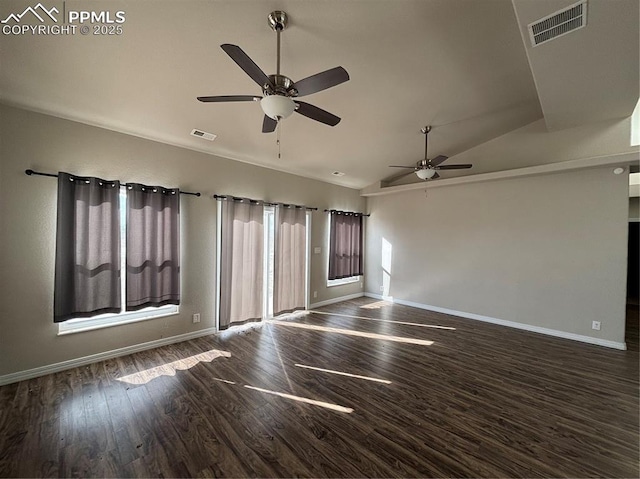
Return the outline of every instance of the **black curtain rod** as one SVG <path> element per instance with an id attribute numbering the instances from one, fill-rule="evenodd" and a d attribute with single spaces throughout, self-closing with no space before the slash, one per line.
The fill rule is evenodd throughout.
<path id="1" fill-rule="evenodd" d="M 352 212 L 339 210 L 331 209 L 325 209 L 324 212 L 329 212 L 333 213 L 334 212 L 339 214 L 352 215 L 357 215 L 365 217 L 369 217 L 372 215 L 358 212 Z"/>
<path id="2" fill-rule="evenodd" d="M 35 175 L 53 177 L 57 178 L 59 176 L 56 174 L 37 172 L 33 170 L 29 169 L 27 169 L 26 171 L 25 169 L 25 174 L 30 175 L 28 176 Z M 180 194 L 191 195 L 199 197 L 201 196 L 201 193 L 197 192 L 192 192 L 180 191 Z"/>
<path id="3" fill-rule="evenodd" d="M 303 205 L 299 205 L 280 203 L 275 203 L 258 200 L 247 198 L 238 197 L 227 195 L 220 195 L 214 194 L 213 197 L 217 200 L 226 200 L 230 199 L 234 201 L 238 201 L 241 202 L 246 200 L 252 203 L 258 204 L 262 203 L 266 206 L 275 206 L 279 205 L 289 208 L 287 207 L 303 208 L 307 210 L 311 210 L 315 211 L 319 209 L 315 207 L 308 207 Z"/>

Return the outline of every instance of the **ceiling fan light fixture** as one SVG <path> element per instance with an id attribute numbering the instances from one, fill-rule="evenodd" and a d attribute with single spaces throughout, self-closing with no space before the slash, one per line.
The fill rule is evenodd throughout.
<path id="1" fill-rule="evenodd" d="M 415 171 L 416 175 L 421 179 L 424 180 L 432 178 L 435 174 L 437 172 L 433 169 L 427 168 L 423 169 L 419 169 Z"/>
<path id="2" fill-rule="evenodd" d="M 292 97 L 301 97 L 326 90 L 349 80 L 349 76 L 346 70 L 340 66 L 316 74 L 302 79 L 295 83 L 289 78 L 281 74 L 280 68 L 281 60 L 281 32 L 287 28 L 288 16 L 284 11 L 274 11 L 269 14 L 268 19 L 269 26 L 277 34 L 276 45 L 276 74 L 268 75 L 237 45 L 225 43 L 220 45 L 222 49 L 262 90 L 264 98 L 251 95 L 231 95 L 199 96 L 197 100 L 208 103 L 255 101 L 261 98 L 261 106 L 264 113 L 262 128 L 262 133 L 271 133 L 276 131 L 280 120 L 287 118 L 294 112 L 315 121 L 331 126 L 335 126 L 340 122 L 341 118 L 311 104 L 299 101 L 294 103 Z"/>
<path id="3" fill-rule="evenodd" d="M 281 95 L 267 95 L 260 102 L 262 109 L 267 116 L 277 121 L 289 117 L 294 111 L 296 105 L 292 99 Z"/>

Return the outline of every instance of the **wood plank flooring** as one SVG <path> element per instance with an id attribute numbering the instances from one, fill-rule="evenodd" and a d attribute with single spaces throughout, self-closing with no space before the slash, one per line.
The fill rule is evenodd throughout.
<path id="1" fill-rule="evenodd" d="M 629 350 L 638 352 L 640 349 L 640 308 L 637 302 L 629 302 L 628 301 L 626 311 L 625 340 Z"/>
<path id="2" fill-rule="evenodd" d="M 0 387 L 0 477 L 639 477 L 639 351 L 618 351 L 359 297 L 294 319 L 262 323 L 240 331 L 235 330 Z"/>

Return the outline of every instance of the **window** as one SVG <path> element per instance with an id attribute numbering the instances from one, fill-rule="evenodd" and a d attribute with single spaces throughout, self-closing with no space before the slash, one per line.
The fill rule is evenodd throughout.
<path id="1" fill-rule="evenodd" d="M 225 329 L 235 324 L 270 318 L 277 314 L 306 308 L 308 304 L 310 224 L 311 214 L 303 208 L 286 205 L 273 206 L 247 199 L 243 200 L 221 197 L 218 202 L 217 243 L 218 271 L 216 313 L 219 329 Z"/>
<path id="2" fill-rule="evenodd" d="M 331 211 L 329 219 L 329 236 L 328 277 L 327 286 L 334 286 L 358 281 L 363 274 L 363 214 L 335 211 Z"/>
<path id="3" fill-rule="evenodd" d="M 179 310 L 178 305 L 171 304 L 158 307 L 149 307 L 135 311 L 126 311 L 126 296 L 124 293 L 120 295 L 120 308 L 122 312 L 101 314 L 87 318 L 81 317 L 75 318 L 59 323 L 59 335 L 67 334 L 86 331 L 162 317 L 178 314 Z M 120 291 L 126 291 L 126 255 L 127 251 L 126 247 L 127 221 L 127 190 L 123 187 L 119 192 L 119 200 L 120 206 L 119 211 L 120 229 L 119 234 L 120 246 Z"/>
<path id="4" fill-rule="evenodd" d="M 275 207 L 271 206 L 264 206 L 264 249 L 263 282 L 264 280 L 263 291 L 264 302 L 263 307 L 263 319 L 274 318 L 274 290 L 276 262 L 276 242 L 275 238 L 276 232 L 276 215 Z M 305 296 L 304 301 L 305 307 L 308 306 L 309 262 L 311 213 L 307 210 L 305 214 L 304 263 L 304 286 Z"/>

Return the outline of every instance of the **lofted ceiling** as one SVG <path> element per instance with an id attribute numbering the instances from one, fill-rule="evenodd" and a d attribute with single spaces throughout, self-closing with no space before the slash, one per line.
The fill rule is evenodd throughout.
<path id="1" fill-rule="evenodd" d="M 122 35 L 2 35 L 0 54 L 0 100 L 6 103 L 216 155 L 359 189 L 391 175 L 390 164 L 413 164 L 423 157 L 422 125 L 432 125 L 429 157 L 444 153 L 450 157 L 543 118 L 548 128 L 556 129 L 630 115 L 638 99 L 638 0 L 590 0 L 588 27 L 532 49 L 526 33 L 527 24 L 574 3 L 566 0 L 337 0 L 102 1 L 54 0 L 41 3 L 61 10 L 125 11 Z M 258 103 L 204 104 L 195 99 L 202 95 L 261 94 L 260 88 L 219 48 L 224 42 L 239 45 L 267 74 L 276 73 L 276 36 L 266 23 L 271 10 L 286 10 L 291 22 L 282 35 L 282 73 L 295 81 L 339 65 L 349 71 L 350 81 L 303 99 L 343 118 L 333 128 L 294 114 L 281 124 L 281 158 L 277 155 L 276 134 L 261 134 L 263 114 Z M 0 4 L 0 18 L 19 12 L 37 2 L 3 0 Z M 195 128 L 218 135 L 213 143 L 188 135 Z M 344 177 L 331 176 L 333 171 L 344 172 Z M 482 169 L 491 171 L 491 158 Z"/>

